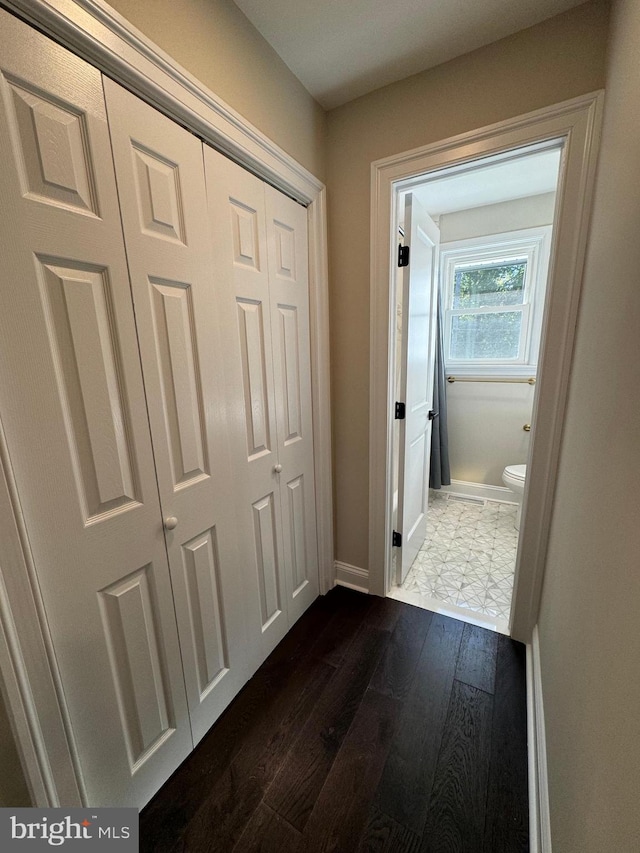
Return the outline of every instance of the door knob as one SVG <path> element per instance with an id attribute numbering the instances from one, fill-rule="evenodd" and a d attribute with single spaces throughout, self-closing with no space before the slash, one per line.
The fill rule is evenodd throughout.
<path id="1" fill-rule="evenodd" d="M 178 519 L 174 516 L 170 516 L 165 519 L 164 524 L 166 530 L 172 530 L 176 527 L 178 523 Z"/>
<path id="2" fill-rule="evenodd" d="M 278 463 L 274 465 L 273 469 L 276 474 L 280 474 L 282 471 L 282 465 Z"/>

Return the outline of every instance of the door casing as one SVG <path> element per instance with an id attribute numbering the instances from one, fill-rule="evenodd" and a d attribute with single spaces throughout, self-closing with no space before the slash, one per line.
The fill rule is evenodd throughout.
<path id="1" fill-rule="evenodd" d="M 604 93 L 600 91 L 371 163 L 370 396 L 369 490 L 369 592 L 385 596 L 391 587 L 392 558 L 391 525 L 393 506 L 393 433 L 394 357 L 392 323 L 394 317 L 395 249 L 394 197 L 400 183 L 405 189 L 428 173 L 519 148 L 557 140 L 563 143 L 560 179 L 556 199 L 555 234 L 545 312 L 529 464 L 516 569 L 510 629 L 512 637 L 529 643 L 536 622 L 542 585 L 570 375 L 603 107 Z"/>

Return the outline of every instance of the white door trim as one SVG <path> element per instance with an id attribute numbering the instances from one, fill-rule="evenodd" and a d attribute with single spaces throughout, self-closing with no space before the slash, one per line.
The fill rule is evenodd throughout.
<path id="1" fill-rule="evenodd" d="M 392 419 L 394 352 L 390 346 L 396 310 L 391 310 L 391 274 L 395 272 L 395 242 L 390 240 L 393 218 L 394 184 L 438 169 L 518 147 L 554 139 L 564 139 L 561 174 L 556 203 L 556 225 L 541 354 L 525 500 L 526 519 L 521 530 L 510 631 L 515 638 L 528 642 L 537 620 L 568 389 L 597 154 L 604 93 L 596 92 L 430 145 L 372 162 L 371 190 L 370 389 L 369 508 L 369 572 L 371 593 L 386 595 L 390 584 L 391 546 L 389 533 L 392 504 Z"/>
<path id="2" fill-rule="evenodd" d="M 320 592 L 325 593 L 334 586 L 334 575 L 328 307 L 328 279 L 325 188 L 320 181 L 197 80 L 102 0 L 0 0 L 1 5 L 48 35 L 225 154 L 304 205 L 308 210 L 312 388 Z M 18 495 L 12 484 L 10 460 L 0 432 L 0 506 L 5 504 L 9 511 L 0 514 L 0 673 L 28 783 L 36 806 L 82 805 L 81 779 L 67 735 L 68 721 L 34 572 L 30 571 L 29 547 Z M 25 583 L 8 583 L 8 579 L 23 578 Z"/>
<path id="3" fill-rule="evenodd" d="M 545 724 L 539 638 L 537 624 L 533 629 L 531 642 L 526 646 L 527 726 L 529 802 L 530 853 L 552 853 L 552 841 L 551 832 Z"/>

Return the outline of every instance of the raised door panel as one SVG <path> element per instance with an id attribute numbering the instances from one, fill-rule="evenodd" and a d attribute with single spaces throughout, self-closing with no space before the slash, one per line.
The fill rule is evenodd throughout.
<path id="1" fill-rule="evenodd" d="M 238 317 L 238 333 L 241 355 L 247 446 L 247 458 L 249 462 L 272 452 L 271 441 L 268 372 L 269 368 L 265 346 L 265 322 L 263 304 L 259 301 L 236 298 Z"/>
<path id="2" fill-rule="evenodd" d="M 236 525 L 241 565 L 246 567 L 245 584 L 248 608 L 247 623 L 252 668 L 256 668 L 288 630 L 286 564 L 283 542 L 273 365 L 273 348 L 265 212 L 264 183 L 205 145 L 205 162 L 211 238 L 216 264 L 217 309 L 225 353 L 226 397 L 231 421 L 230 450 L 234 475 L 233 499 L 235 503 Z"/>
<path id="3" fill-rule="evenodd" d="M 190 714 L 195 741 L 203 736 L 249 676 L 244 599 L 245 586 L 237 546 L 237 525 L 230 499 L 234 486 L 228 451 L 229 421 L 223 370 L 226 355 L 220 342 L 218 262 L 213 256 L 207 225 L 207 211 L 202 144 L 192 135 L 114 83 L 106 79 L 105 90 L 132 286 L 163 515 L 177 518 L 177 525 L 166 534 Z M 255 351 L 255 328 L 247 333 L 254 405 L 255 440 L 265 442 L 260 433 L 260 353 Z M 242 252 L 251 253 L 251 232 L 240 239 Z"/>
<path id="4" fill-rule="evenodd" d="M 244 204 L 231 196 L 228 200 L 229 207 L 228 211 L 231 223 L 231 235 L 233 243 L 233 265 L 260 273 L 264 257 L 264 243 L 261 239 L 261 220 L 260 211 L 248 205 Z"/>
<path id="5" fill-rule="evenodd" d="M 278 458 L 283 470 L 280 475 L 283 528 L 283 555 L 285 567 L 287 608 L 291 622 L 298 618 L 319 593 L 312 418 L 309 310 L 307 218 L 303 207 L 271 187 L 265 186 L 266 203 L 271 315 Z"/>
<path id="6" fill-rule="evenodd" d="M 282 371 L 281 405 L 282 429 L 282 443 L 285 447 L 294 442 L 302 441 L 304 433 L 302 423 L 303 412 L 301 390 L 301 374 L 305 367 L 301 364 L 299 319 L 297 306 L 278 304 L 274 316 L 276 327 L 276 339 L 279 343 L 279 355 Z"/>
<path id="7" fill-rule="evenodd" d="M 114 509 L 125 509 L 141 502 L 140 485 L 131 438 L 131 420 L 124 389 L 120 378 L 123 374 L 122 358 L 115 328 L 110 319 L 113 314 L 112 284 L 107 269 L 62 259 L 38 259 L 37 271 L 40 285 L 51 354 L 55 369 L 59 396 L 63 404 L 67 431 L 85 524 Z"/>
<path id="8" fill-rule="evenodd" d="M 0 417 L 7 441 L 56 660 L 59 669 L 87 804 L 142 806 L 192 749 L 191 737 L 136 334 L 100 75 L 97 71 L 0 10 L 0 146 L 5 154 L 0 172 L 4 222 L 3 267 L 7 286 L 0 288 Z"/>
<path id="9" fill-rule="evenodd" d="M 9 71 L 5 74 L 6 86 L 5 92 L 18 174 L 24 195 L 38 201 L 98 216 L 99 212 L 93 169 L 89 152 L 86 113 L 69 103 L 61 103 L 50 93 L 45 93 L 25 80 L 12 76 Z"/>
<path id="10" fill-rule="evenodd" d="M 186 230 L 181 185 L 180 169 L 178 164 L 164 157 L 156 151 L 148 149 L 131 139 L 131 152 L 134 169 L 133 175 L 141 230 L 145 235 L 186 246 Z"/>
<path id="11" fill-rule="evenodd" d="M 260 598 L 261 628 L 263 632 L 268 629 L 269 625 L 279 617 L 283 609 L 282 596 L 280 588 L 280 550 L 278 540 L 276 508 L 278 497 L 272 492 L 257 501 L 252 505 L 253 513 L 257 575 L 259 580 Z"/>
<path id="12" fill-rule="evenodd" d="M 196 668 L 198 686 L 201 702 L 210 693 L 229 671 L 229 650 L 221 588 L 220 567 L 216 528 L 212 528 L 182 545 L 183 566 L 188 599 L 190 634 Z"/>
<path id="13" fill-rule="evenodd" d="M 403 514 L 404 528 L 409 539 L 425 519 L 425 509 L 426 499 L 425 491 L 428 487 L 428 482 L 424 474 L 426 466 L 427 455 L 427 437 L 426 433 L 420 433 L 407 443 L 405 449 L 406 460 L 405 465 L 405 484 Z"/>
<path id="14" fill-rule="evenodd" d="M 174 716 L 166 686 L 166 675 L 160 648 L 157 614 L 154 607 L 155 589 L 152 567 L 149 565 L 99 592 L 104 632 L 107 638 L 113 676 L 117 689 L 122 725 L 126 740 L 131 771 L 135 773 L 148 757 L 156 751 L 175 728 Z"/>
<path id="15" fill-rule="evenodd" d="M 171 478 L 173 489 L 181 488 L 195 479 L 209 477 L 209 472 L 204 405 L 199 358 L 194 332 L 195 322 L 192 289 L 191 285 L 149 276 L 151 294 L 153 330 L 159 371 L 171 469 Z"/>
<path id="16" fill-rule="evenodd" d="M 305 480 L 303 473 L 286 483 L 286 488 L 283 498 L 289 535 L 288 542 L 290 553 L 291 577 L 291 594 L 294 599 L 305 589 L 309 582 L 308 577 L 309 572 L 308 555 L 309 546 L 307 538 Z"/>

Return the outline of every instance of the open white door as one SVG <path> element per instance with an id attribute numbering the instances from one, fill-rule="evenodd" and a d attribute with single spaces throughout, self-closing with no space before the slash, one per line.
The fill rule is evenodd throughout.
<path id="1" fill-rule="evenodd" d="M 401 536 L 401 555 L 397 562 L 397 584 L 402 584 L 426 536 L 432 417 L 437 416 L 432 410 L 435 363 L 435 339 L 437 308 L 437 257 L 439 242 L 439 229 L 412 193 L 406 193 L 404 214 L 405 246 L 409 247 L 407 265 L 403 267 L 402 286 L 401 364 L 398 400 L 404 403 L 404 418 L 399 421 L 399 464 L 397 529 Z"/>

